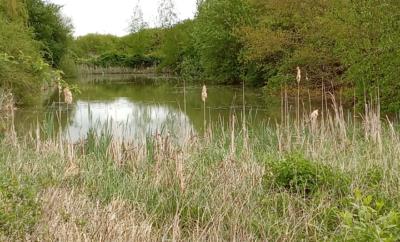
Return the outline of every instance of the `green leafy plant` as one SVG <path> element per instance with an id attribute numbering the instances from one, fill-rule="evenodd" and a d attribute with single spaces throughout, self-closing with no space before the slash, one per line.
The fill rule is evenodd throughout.
<path id="1" fill-rule="evenodd" d="M 353 207 L 351 212 L 346 210 L 339 213 L 342 220 L 341 228 L 342 226 L 344 235 L 345 241 L 399 241 L 400 237 L 400 217 L 396 211 L 392 210 L 388 212 L 384 212 L 384 201 L 376 201 L 373 203 L 372 195 L 367 195 L 363 197 L 360 190 L 355 191 L 355 202 L 350 203 Z"/>
<path id="2" fill-rule="evenodd" d="M 347 183 L 344 175 L 338 172 L 334 173 L 332 168 L 324 164 L 310 161 L 311 160 L 305 158 L 298 154 L 295 155 L 291 155 L 282 160 L 275 161 L 277 160 L 267 162 L 267 169 L 271 170 L 271 172 L 266 174 L 264 184 L 266 185 L 272 182 L 276 187 L 294 192 L 298 192 L 308 194 L 313 194 L 319 189 L 325 186 L 332 186 L 339 185 L 339 189 L 344 190 Z"/>
<path id="3" fill-rule="evenodd" d="M 40 202 L 36 198 L 36 191 L 26 184 L 21 183 L 21 181 L 15 177 L 4 177 L 0 179 L 0 235 L 2 234 L 10 236 L 16 236 L 15 234 L 16 230 L 21 236 L 32 231 L 34 226 L 40 215 Z"/>

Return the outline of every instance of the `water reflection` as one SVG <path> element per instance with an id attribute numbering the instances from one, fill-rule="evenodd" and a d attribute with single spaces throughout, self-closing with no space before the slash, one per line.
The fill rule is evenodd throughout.
<path id="1" fill-rule="evenodd" d="M 202 133 L 203 125 L 203 103 L 201 99 L 201 84 L 191 85 L 186 85 L 186 114 L 184 114 L 184 106 L 183 83 L 173 78 L 150 76 L 119 76 L 103 77 L 95 76 L 74 81 L 82 91 L 81 95 L 74 94 L 74 103 L 68 107 L 62 102 L 62 117 L 60 121 L 64 132 L 69 131 L 74 140 L 84 138 L 91 125 L 112 125 L 119 128 L 121 133 L 132 136 L 139 134 L 153 134 L 157 130 L 167 130 L 177 135 L 183 135 L 186 129 L 188 133 L 193 126 L 193 132 Z M 207 122 L 228 121 L 230 115 L 235 114 L 240 122 L 243 103 L 242 91 L 241 86 L 207 85 L 208 97 L 206 102 Z M 245 96 L 247 116 L 252 118 L 255 124 L 270 119 L 274 120 L 280 118 L 280 100 L 271 100 L 266 102 L 259 89 L 246 88 Z M 43 126 L 46 122 L 46 113 L 54 113 L 58 108 L 58 94 L 56 90 L 51 98 L 47 100 L 43 108 L 23 108 L 17 111 L 16 128 L 19 133 L 26 133 L 35 128 L 37 121 Z M 54 103 L 53 108 L 49 108 Z"/>
<path id="2" fill-rule="evenodd" d="M 74 121 L 68 125 L 67 129 L 72 135 L 75 141 L 79 138 L 84 138 L 90 128 L 97 127 L 95 128 L 104 127 L 105 123 L 113 132 L 117 132 L 122 136 L 136 139 L 145 136 L 153 135 L 162 131 L 168 131 L 176 135 L 181 136 L 185 135 L 185 129 L 188 136 L 190 125 L 190 119 L 179 110 L 164 104 L 154 104 L 137 102 L 133 102 L 126 98 L 121 98 L 111 101 L 97 101 L 91 102 L 78 100 L 73 108 L 73 113 L 69 118 Z"/>

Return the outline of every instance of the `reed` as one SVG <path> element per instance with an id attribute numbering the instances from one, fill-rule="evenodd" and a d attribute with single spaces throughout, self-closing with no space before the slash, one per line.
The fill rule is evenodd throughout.
<path id="1" fill-rule="evenodd" d="M 206 138 L 206 103 L 207 93 L 207 89 L 205 85 L 203 85 L 201 96 L 201 98 L 203 102 L 204 106 L 203 104 L 204 110 L 204 138 Z"/>
<path id="2" fill-rule="evenodd" d="M 200 139 L 193 131 L 190 140 L 170 132 L 167 127 L 161 127 L 151 135 L 126 136 L 128 128 L 111 120 L 104 124 L 95 121 L 83 140 L 73 143 L 69 137 L 63 137 L 65 146 L 60 147 L 59 135 L 51 129 L 55 125 L 48 123 L 45 129 L 52 134 L 36 135 L 40 142 L 28 137 L 17 137 L 17 149 L 11 144 L 12 136 L 5 136 L 0 147 L 0 177 L 5 177 L 0 182 L 0 210 L 17 216 L 0 216 L 0 241 L 33 240 L 92 241 L 156 241 L 161 240 L 188 241 L 342 241 L 352 233 L 345 225 L 341 212 L 356 211 L 356 192 L 361 189 L 363 198 L 373 197 L 373 202 L 385 201 L 381 221 L 391 211 L 400 211 L 400 190 L 397 179 L 400 175 L 400 125 L 398 120 L 380 119 L 378 102 L 371 102 L 366 108 L 361 120 L 354 123 L 352 115 L 346 118 L 333 93 L 324 102 L 324 121 L 320 109 L 311 112 L 305 108 L 299 120 L 291 119 L 287 99 L 283 98 L 282 113 L 285 118 L 281 123 L 267 123 L 251 127 L 251 114 L 247 115 L 247 133 L 241 132 L 244 128 L 235 125 L 236 120 L 233 115 L 228 126 L 222 122 L 208 124 L 213 139 Z M 375 220 L 364 225 L 370 228 L 376 225 Z M 397 236 L 397 230 L 391 228 L 390 233 Z M 287 97 L 286 91 L 282 89 L 282 97 Z M 299 122 L 301 127 L 300 137 L 298 134 Z"/>

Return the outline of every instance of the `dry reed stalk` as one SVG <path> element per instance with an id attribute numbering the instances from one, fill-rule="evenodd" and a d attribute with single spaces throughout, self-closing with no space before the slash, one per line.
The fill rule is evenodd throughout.
<path id="1" fill-rule="evenodd" d="M 186 187 L 185 180 L 184 167 L 185 153 L 183 150 L 181 153 L 177 152 L 177 154 L 175 158 L 176 166 L 176 174 L 178 178 L 181 191 L 183 192 L 181 193 L 185 193 Z"/>
<path id="2" fill-rule="evenodd" d="M 204 140 L 206 137 L 206 103 L 207 93 L 207 89 L 205 85 L 203 85 L 201 96 L 201 98 L 204 104 Z"/>
<path id="3" fill-rule="evenodd" d="M 332 105 L 334 110 L 335 116 L 335 120 L 334 118 L 335 124 L 339 126 L 339 130 L 341 141 L 346 141 L 347 139 L 346 124 L 342 106 L 338 105 L 335 98 L 334 94 L 330 93 L 329 94 L 331 95 Z M 342 142 L 342 144 L 345 144 L 345 142 Z"/>
<path id="4" fill-rule="evenodd" d="M 57 187 L 53 187 L 42 192 L 40 196 L 43 200 L 42 207 L 43 214 L 41 219 L 35 227 L 33 233 L 26 236 L 25 241 L 139 241 L 156 241 L 156 236 L 152 230 L 151 221 L 145 215 L 145 211 L 141 208 L 117 198 L 104 206 L 94 202 L 79 191 L 73 190 L 69 190 Z"/>
<path id="5" fill-rule="evenodd" d="M 319 112 L 318 114 L 318 110 L 319 109 L 315 110 L 311 113 L 310 117 L 311 133 L 313 138 L 311 146 L 311 149 L 313 158 L 316 158 L 318 155 L 318 150 L 316 147 L 316 143 L 315 141 L 317 137 L 318 133 L 318 118 Z"/>
<path id="6" fill-rule="evenodd" d="M 278 124 L 276 124 L 277 129 L 276 129 L 278 144 L 278 151 L 281 152 L 283 151 L 283 147 L 282 136 L 280 133 L 280 129 Z"/>
<path id="7" fill-rule="evenodd" d="M 177 215 L 176 213 L 173 220 L 172 229 L 173 233 L 172 234 L 172 241 L 175 242 L 180 241 L 181 236 L 180 225 L 180 217 L 178 213 L 179 209 L 179 205 L 177 208 Z"/>
<path id="8" fill-rule="evenodd" d="M 36 152 L 38 152 L 39 154 L 41 145 L 40 134 L 40 125 L 38 119 L 37 120 L 36 135 Z"/>
<path id="9" fill-rule="evenodd" d="M 299 100 L 300 102 L 299 95 L 299 87 L 301 79 L 301 70 L 299 66 L 297 66 L 297 74 L 296 78 L 298 86 L 297 101 L 296 105 L 297 105 L 296 121 L 297 127 L 297 135 L 299 138 L 300 134 L 299 130 L 300 126 L 300 114 L 299 107 L 300 109 Z"/>
<path id="10" fill-rule="evenodd" d="M 246 152 L 248 151 L 248 137 L 246 129 L 246 117 L 245 94 L 245 83 L 243 80 L 243 107 L 242 124 L 243 142 L 243 147 Z"/>
<path id="11" fill-rule="evenodd" d="M 11 143 L 14 148 L 16 148 L 18 147 L 18 143 L 17 134 L 15 130 L 14 119 L 15 115 L 14 113 L 15 109 L 13 107 L 14 103 L 13 98 L 11 93 L 11 98 L 9 100 L 9 107 L 11 107 L 11 123 L 9 133 L 11 139 Z"/>
<path id="12" fill-rule="evenodd" d="M 371 104 L 365 104 L 365 113 L 364 115 L 360 115 L 363 121 L 363 125 L 365 137 L 366 140 L 372 140 L 375 145 L 378 145 L 380 151 L 382 151 L 382 127 L 380 117 L 380 107 L 378 103 L 375 107 L 372 105 L 372 101 L 371 99 Z"/>
<path id="13" fill-rule="evenodd" d="M 187 136 L 188 134 L 187 123 L 187 119 L 186 102 L 186 81 L 185 79 L 183 80 L 184 88 L 183 92 L 184 96 L 184 110 L 185 120 L 184 139 L 184 147 L 186 147 Z"/>
<path id="14" fill-rule="evenodd" d="M 231 122 L 231 138 L 230 153 L 232 158 L 235 157 L 235 115 L 232 115 Z"/>
<path id="15" fill-rule="evenodd" d="M 66 175 L 70 176 L 73 175 L 77 174 L 77 167 L 74 161 L 74 145 L 71 136 L 70 132 L 68 131 L 67 149 L 67 157 L 68 165 L 66 173 Z"/>
<path id="16" fill-rule="evenodd" d="M 59 125 L 59 130 L 58 139 L 59 148 L 60 148 L 59 152 L 61 156 L 64 156 L 63 141 L 62 135 L 61 112 L 62 112 L 61 105 L 61 96 L 62 88 L 60 82 L 58 82 L 58 96 L 59 100 L 58 101 L 59 109 L 57 117 Z M 60 79 L 58 76 L 57 80 L 60 81 Z"/>

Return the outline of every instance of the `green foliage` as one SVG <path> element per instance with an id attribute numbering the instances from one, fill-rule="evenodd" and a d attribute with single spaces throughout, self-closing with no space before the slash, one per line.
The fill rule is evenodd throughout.
<path id="1" fill-rule="evenodd" d="M 194 42 L 195 52 L 200 58 L 199 63 L 204 70 L 204 75 L 210 80 L 214 82 L 236 82 L 240 79 L 241 69 L 239 60 L 239 56 L 242 46 L 239 42 L 238 38 L 233 34 L 233 29 L 245 23 L 250 22 L 251 17 L 249 5 L 245 1 L 239 0 L 208 0 L 199 5 L 198 14 L 194 26 L 192 36 Z"/>
<path id="2" fill-rule="evenodd" d="M 301 85 L 321 89 L 322 82 L 329 83 L 328 88 L 337 88 L 344 86 L 356 91 L 356 101 L 360 109 L 364 107 L 365 99 L 369 100 L 371 93 L 379 98 L 383 111 L 392 112 L 397 111 L 400 107 L 399 85 L 396 80 L 399 75 L 399 47 L 400 37 L 394 33 L 399 33 L 398 13 L 400 9 L 400 2 L 392 0 L 384 2 L 378 0 L 368 1 L 353 1 L 333 0 L 311 1 L 307 2 L 294 0 L 249 0 L 256 20 L 235 30 L 235 34 L 244 46 L 241 51 L 240 59 L 244 68 L 244 78 L 259 84 L 265 83 L 272 93 L 283 84 L 295 85 L 296 66 L 300 66 L 303 72 L 303 76 L 307 76 L 310 81 L 302 80 Z M 347 97 L 353 99 L 353 91 Z"/>
<path id="3" fill-rule="evenodd" d="M 2 33 L 0 37 L 0 87 L 4 89 L 9 90 L 13 93 L 16 103 L 22 105 L 41 105 L 41 91 L 42 87 L 46 82 L 54 79 L 51 73 L 51 69 L 45 60 L 56 65 L 65 69 L 68 76 L 72 76 L 76 75 L 75 64 L 71 53 L 67 51 L 72 40 L 71 33 L 71 25 L 67 19 L 61 16 L 60 11 L 60 6 L 54 4 L 46 3 L 40 0 L 29 0 L 25 1 L 12 0 L 8 1 L 0 1 L 0 32 Z M 45 61 L 43 58 L 44 52 Z"/>
<path id="4" fill-rule="evenodd" d="M 86 58 L 100 55 L 109 52 L 116 51 L 118 48 L 118 44 L 119 38 L 115 36 L 111 35 L 89 34 L 84 36 L 80 36 L 73 42 L 76 47 L 76 51 L 75 49 L 76 55 L 80 58 Z"/>
<path id="5" fill-rule="evenodd" d="M 304 158 L 300 155 L 291 155 L 282 160 L 267 161 L 267 170 L 271 170 L 271 173 L 265 175 L 264 185 L 267 186 L 272 182 L 276 187 L 294 192 L 309 194 L 313 194 L 325 187 L 337 187 L 340 191 L 345 189 L 347 183 L 344 175 L 338 172 L 334 172 L 332 168 L 326 165 L 320 163 L 316 163 Z"/>
<path id="6" fill-rule="evenodd" d="M 62 58 L 59 64 L 59 69 L 63 70 L 64 76 L 67 77 L 77 77 L 78 75 L 78 71 L 74 58 L 71 53 L 66 53 Z"/>
<path id="7" fill-rule="evenodd" d="M 14 237 L 17 233 L 21 237 L 25 235 L 25 233 L 32 233 L 33 227 L 38 220 L 40 215 L 40 204 L 37 199 L 35 189 L 23 183 L 16 177 L 3 176 L 0 180 L 0 235 L 12 236 Z"/>
<path id="8" fill-rule="evenodd" d="M 119 54 L 115 52 L 110 52 L 101 55 L 97 58 L 92 58 L 88 60 L 80 60 L 80 63 L 84 63 L 91 66 L 108 67 L 113 67 L 122 66 L 136 68 L 144 68 L 149 67 L 160 64 L 162 62 L 162 58 L 155 56 L 146 56 L 139 54 L 134 55 L 130 56 L 122 54 Z"/>
<path id="9" fill-rule="evenodd" d="M 0 12 L 0 32 L 2 33 L 0 36 L 0 85 L 3 89 L 12 90 L 16 101 L 21 104 L 36 104 L 40 103 L 40 95 L 39 95 L 43 81 L 46 65 L 41 58 L 38 42 L 33 40 L 31 31 L 18 21 L 12 22 L 5 19 Z"/>
<path id="10" fill-rule="evenodd" d="M 165 57 L 163 61 L 160 66 L 160 68 L 167 66 L 175 69 L 183 60 L 183 58 L 188 50 L 191 44 L 190 33 L 193 27 L 193 21 L 187 20 L 177 24 L 173 27 L 169 29 L 165 30 L 165 37 L 164 44 L 161 48 L 161 51 Z"/>
<path id="11" fill-rule="evenodd" d="M 33 30 L 35 39 L 43 43 L 42 49 L 44 52 L 44 58 L 50 63 L 57 67 L 60 63 L 63 57 L 67 52 L 69 46 L 72 41 L 72 25 L 70 20 L 61 14 L 61 10 L 62 6 L 40 0 L 26 0 L 26 6 L 29 17 L 28 20 L 29 25 Z"/>
<path id="12" fill-rule="evenodd" d="M 386 3 L 376 0 L 371 1 L 362 1 L 350 2 L 345 5 L 347 9 L 357 9 L 352 11 L 334 11 L 343 28 L 339 33 L 338 40 L 336 43 L 334 51 L 341 54 L 342 64 L 348 69 L 344 75 L 349 84 L 355 87 L 357 100 L 359 104 L 358 108 L 364 108 L 365 95 L 368 100 L 371 93 L 379 93 L 380 103 L 383 111 L 392 112 L 397 112 L 400 107 L 400 84 L 397 80 L 400 73 L 399 67 L 400 63 L 400 55 L 399 50 L 400 36 L 394 33 L 400 32 L 400 25 L 398 19 L 398 13 L 400 10 L 400 3 L 397 1 L 387 1 Z"/>
<path id="13" fill-rule="evenodd" d="M 392 210 L 389 212 L 385 212 L 383 208 L 384 206 L 384 201 L 376 201 L 373 204 L 373 199 L 371 195 L 368 195 L 362 198 L 361 191 L 357 190 L 355 194 L 354 202 L 351 203 L 353 207 L 351 211 L 344 211 L 339 214 L 342 219 L 342 228 L 344 229 L 343 234 L 346 241 L 398 241 L 400 238 L 400 217 L 396 211 Z"/>
<path id="14" fill-rule="evenodd" d="M 11 21 L 18 21 L 22 23 L 26 23 L 28 16 L 24 5 L 24 1 L 20 0 L 0 0 L 0 13 L 2 13 L 5 17 L 7 19 Z"/>

